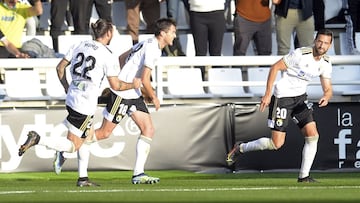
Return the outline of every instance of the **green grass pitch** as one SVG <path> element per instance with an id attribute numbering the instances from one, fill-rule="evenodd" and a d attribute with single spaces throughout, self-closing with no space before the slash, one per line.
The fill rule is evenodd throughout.
<path id="1" fill-rule="evenodd" d="M 102 186 L 98 187 L 86 187 L 82 188 L 76 187 L 77 171 L 66 171 L 59 175 L 51 172 L 0 173 L 0 202 L 99 202 L 194 202 L 198 203 L 205 202 L 217 202 L 221 203 L 230 202 L 292 202 L 296 203 L 305 202 L 321 202 L 325 203 L 334 202 L 360 202 L 360 173 L 339 173 L 313 172 L 312 176 L 320 182 L 317 183 L 297 183 L 297 173 L 278 173 L 268 172 L 260 173 L 204 174 L 182 171 L 147 171 L 149 175 L 161 178 L 160 184 L 151 185 L 131 185 L 131 171 L 93 171 L 89 173 L 90 179 Z"/>

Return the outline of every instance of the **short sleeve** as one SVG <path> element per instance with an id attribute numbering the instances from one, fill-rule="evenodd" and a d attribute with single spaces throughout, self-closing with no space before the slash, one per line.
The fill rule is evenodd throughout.
<path id="1" fill-rule="evenodd" d="M 329 79 L 331 78 L 332 70 L 332 64 L 329 58 L 330 57 L 325 56 L 327 57 L 324 57 L 321 65 L 321 71 L 320 75 L 325 78 L 329 78 Z"/>
<path id="2" fill-rule="evenodd" d="M 285 63 L 288 68 L 291 67 L 296 67 L 298 65 L 301 58 L 302 53 L 300 49 L 297 49 L 290 51 L 288 54 L 283 57 L 283 59 Z"/>
<path id="3" fill-rule="evenodd" d="M 108 77 L 114 76 L 118 76 L 120 71 L 120 66 L 118 60 L 117 61 L 115 56 L 110 58 L 112 59 L 107 61 L 109 62 L 106 62 L 105 67 L 106 65 L 105 70 L 105 75 Z"/>

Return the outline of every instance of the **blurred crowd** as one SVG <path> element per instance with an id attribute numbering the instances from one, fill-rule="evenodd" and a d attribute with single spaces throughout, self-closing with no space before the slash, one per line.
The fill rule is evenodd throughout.
<path id="1" fill-rule="evenodd" d="M 294 48 L 312 45 L 314 34 L 317 30 L 324 28 L 326 24 L 345 24 L 347 54 L 359 54 L 356 44 L 355 32 L 360 32 L 360 0 L 341 0 L 341 8 L 336 16 L 325 21 L 325 0 L 192 0 L 1 0 L 0 9 L 1 20 L 0 25 L 0 58 L 57 57 L 61 57 L 63 53 L 59 54 L 59 36 L 69 32 L 73 35 L 91 35 L 89 27 L 94 13 L 94 7 L 98 17 L 113 22 L 117 12 L 123 12 L 123 16 L 126 26 L 123 33 L 131 35 L 132 44 L 139 43 L 139 33 L 153 33 L 154 22 L 161 17 L 168 17 L 178 21 L 180 16 L 186 16 L 186 23 L 188 27 L 186 32 L 192 34 L 195 56 L 220 56 L 223 52 L 224 34 L 232 31 L 233 39 L 233 46 L 231 51 L 234 56 L 246 55 L 250 45 L 254 55 L 284 55 Z M 50 35 L 52 40 L 51 48 L 47 47 L 38 40 L 34 40 L 24 43 L 23 37 L 24 33 L 29 36 L 41 35 L 39 23 L 44 11 L 43 4 L 50 5 L 50 14 L 48 18 Z M 185 56 L 186 52 L 182 47 L 178 36 L 172 46 L 166 46 L 163 50 L 163 56 Z M 116 11 L 113 7 L 114 3 L 121 2 L 125 8 L 121 11 Z M 202 72 L 203 79 L 205 79 L 205 67 L 199 67 Z M 40 49 L 42 55 L 32 50 Z M 164 16 L 164 8 L 166 8 L 166 16 Z"/>
<path id="2" fill-rule="evenodd" d="M 115 0 L 124 2 L 126 13 L 126 31 L 131 37 L 134 45 L 139 41 L 139 31 L 142 20 L 146 27 L 144 33 L 152 33 L 155 21 L 161 17 L 161 4 L 166 4 L 166 16 L 177 21 L 179 16 L 188 16 L 189 31 L 193 36 L 196 56 L 203 56 L 208 54 L 212 56 L 219 56 L 222 52 L 223 34 L 228 31 L 226 26 L 227 20 L 226 13 L 231 12 L 232 30 L 234 34 L 233 55 L 245 55 L 250 43 L 254 44 L 255 54 L 262 55 L 276 54 L 281 55 L 286 53 L 293 47 L 308 46 L 312 44 L 314 31 L 325 27 L 325 19 L 324 15 L 325 7 L 324 0 L 215 0 L 209 1 L 201 0 Z M 23 35 L 12 32 L 5 26 L 18 27 L 19 32 L 25 27 L 26 35 L 35 36 L 38 30 L 40 18 L 42 14 L 26 15 L 21 14 L 20 7 L 36 7 L 36 2 L 46 2 L 51 5 L 49 22 L 54 51 L 58 53 L 58 36 L 63 35 L 71 28 L 71 34 L 90 34 L 89 24 L 95 8 L 98 17 L 113 22 L 113 0 L 2 0 L 1 14 L 3 19 L 6 15 L 6 10 L 15 10 L 17 15 L 23 15 L 24 21 L 16 24 L 0 23 L 0 30 L 6 38 L 20 38 Z M 357 54 L 355 39 L 355 33 L 360 31 L 359 24 L 359 15 L 360 2 L 356 0 L 342 0 L 342 8 L 335 20 L 341 21 L 335 23 L 344 23 L 351 33 L 348 38 L 354 43 L 349 43 L 351 47 L 350 53 Z M 173 46 L 164 48 L 164 55 L 175 56 L 185 56 L 185 54 L 177 37 Z M 276 32 L 277 53 L 272 53 L 272 39 L 271 34 Z M 25 55 L 16 55 L 10 51 L 9 55 L 3 54 L 0 57 L 29 57 Z M 12 43 L 21 51 L 21 45 L 17 42 L 22 40 L 16 39 Z M 7 44 L 1 40 L 0 46 L 5 48 Z M 179 5 L 186 9 L 179 11 Z M 178 12 L 187 12 L 181 14 Z"/>

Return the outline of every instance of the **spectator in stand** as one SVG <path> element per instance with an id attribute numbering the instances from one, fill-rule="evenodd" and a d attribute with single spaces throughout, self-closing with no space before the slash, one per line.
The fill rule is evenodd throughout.
<path id="1" fill-rule="evenodd" d="M 233 56 L 245 56 L 250 42 L 254 40 L 256 48 L 258 55 L 270 55 L 272 48 L 271 11 L 269 7 L 269 0 L 236 0 L 236 15 L 234 19 L 234 28 L 235 40 L 233 48 Z"/>
<path id="2" fill-rule="evenodd" d="M 127 13 L 127 23 L 128 23 L 127 27 L 128 31 L 132 38 L 133 44 L 137 44 L 139 41 L 139 34 L 140 14 L 140 10 L 146 23 L 146 32 L 149 33 L 153 33 L 156 20 L 160 19 L 160 2 L 164 0 L 125 0 Z"/>
<path id="3" fill-rule="evenodd" d="M 34 6 L 23 4 L 15 0 L 2 0 L 0 4 L 0 16 L 2 20 L 0 22 L 0 58 L 25 58 L 29 57 L 28 55 L 23 53 L 19 50 L 22 45 L 22 37 L 24 28 L 26 23 L 26 19 L 30 17 L 35 16 L 41 15 L 43 11 L 42 4 L 40 0 L 34 0 Z"/>
<path id="4" fill-rule="evenodd" d="M 356 32 L 360 32 L 360 1 L 358 0 L 347 0 L 348 2 L 348 8 L 349 14 L 351 18 L 352 26 L 352 45 L 353 43 L 352 49 L 350 53 L 351 54 L 359 55 L 360 54 L 359 47 L 356 47 Z"/>
<path id="5" fill-rule="evenodd" d="M 35 16 L 27 18 L 25 26 L 26 28 L 26 35 L 29 36 L 34 36 L 36 35 L 37 27 L 39 21 L 38 16 Z M 34 4 L 34 0 L 19 0 L 19 2 L 33 6 Z"/>
<path id="6" fill-rule="evenodd" d="M 275 19 L 277 38 L 278 51 L 278 55 L 283 55 L 287 54 L 290 50 L 291 44 L 291 37 L 294 31 L 298 39 L 299 47 L 309 46 L 313 44 L 313 38 L 315 30 L 313 12 L 313 0 L 273 0 L 273 3 L 276 5 L 275 10 Z"/>
<path id="7" fill-rule="evenodd" d="M 325 7 L 324 2 L 323 0 L 313 0 L 313 8 L 314 22 L 315 30 L 317 31 L 325 28 L 325 18 L 324 14 L 325 10 L 324 11 Z M 297 36 L 296 35 L 294 41 L 295 48 L 299 48 L 300 47 Z"/>
<path id="8" fill-rule="evenodd" d="M 4 45 L 1 45 L 0 48 L 0 58 L 29 58 L 29 55 L 25 54 L 27 53 L 22 53 L 15 45 L 8 40 L 2 32 L 0 29 L 0 43 Z"/>
<path id="9" fill-rule="evenodd" d="M 189 11 L 190 11 L 190 9 L 189 0 L 182 0 L 183 3 L 186 10 Z"/>
<path id="10" fill-rule="evenodd" d="M 315 26 L 315 30 L 317 31 L 321 29 L 324 29 L 325 25 L 325 13 L 324 15 L 325 9 L 325 5 L 323 0 L 313 0 L 313 11 Z"/>
<path id="11" fill-rule="evenodd" d="M 196 56 L 206 56 L 208 51 L 209 51 L 210 56 L 221 56 L 223 36 L 225 31 L 225 19 L 224 14 L 225 4 L 225 0 L 212 0 L 210 4 L 208 0 L 189 0 L 190 10 L 190 25 L 194 40 L 195 50 Z M 198 67 L 201 69 L 202 75 L 203 80 L 205 80 L 205 67 Z"/>
<path id="12" fill-rule="evenodd" d="M 74 34 L 90 34 L 90 20 L 92 13 L 92 8 L 94 4 L 96 9 L 96 10 L 99 16 L 99 18 L 103 19 L 109 22 L 112 22 L 112 6 L 113 0 L 77 0 L 73 1 L 70 1 L 70 10 L 73 17 L 74 27 Z"/>
<path id="13" fill-rule="evenodd" d="M 178 35 L 174 40 L 172 45 L 166 45 L 162 51 L 164 56 L 185 56 L 185 54 L 182 49 L 180 41 Z M 179 8 L 178 10 L 179 4 L 180 2 L 177 0 L 166 0 L 167 17 L 172 19 L 176 22 L 178 22 L 178 16 Z"/>
<path id="14" fill-rule="evenodd" d="M 50 10 L 51 18 L 50 34 L 52 38 L 53 43 L 53 47 L 56 52 L 58 52 L 58 36 L 61 35 L 65 34 L 63 29 L 62 28 L 64 21 L 65 17 L 70 14 L 69 7 L 69 0 L 51 0 L 51 6 Z"/>
<path id="15" fill-rule="evenodd" d="M 354 32 L 360 32 L 360 1 L 358 0 L 348 0 L 349 7 L 349 11 L 353 24 L 354 28 Z"/>
<path id="16" fill-rule="evenodd" d="M 235 41 L 233 45 L 233 56 L 242 56 L 246 55 L 247 50 L 253 39 L 255 43 L 256 50 L 258 55 L 270 55 L 272 50 L 272 33 L 271 10 L 269 6 L 269 0 L 237 0 L 235 4 L 236 8 L 236 11 L 233 23 L 234 25 L 234 33 Z M 247 67 L 237 67 L 242 69 L 243 78 L 247 79 Z M 246 85 L 243 90 L 248 91 L 249 89 Z"/>

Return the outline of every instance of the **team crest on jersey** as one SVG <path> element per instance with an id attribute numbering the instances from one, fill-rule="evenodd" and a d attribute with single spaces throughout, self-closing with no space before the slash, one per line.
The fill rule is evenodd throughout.
<path id="1" fill-rule="evenodd" d="M 119 114 L 116 116 L 116 121 L 119 122 L 122 120 L 123 116 Z"/>
<path id="2" fill-rule="evenodd" d="M 281 127 L 283 124 L 283 119 L 278 118 L 276 121 L 276 126 L 277 126 Z"/>
<path id="3" fill-rule="evenodd" d="M 305 72 L 302 70 L 301 69 L 298 73 L 299 78 L 300 77 L 304 77 L 305 76 Z"/>

